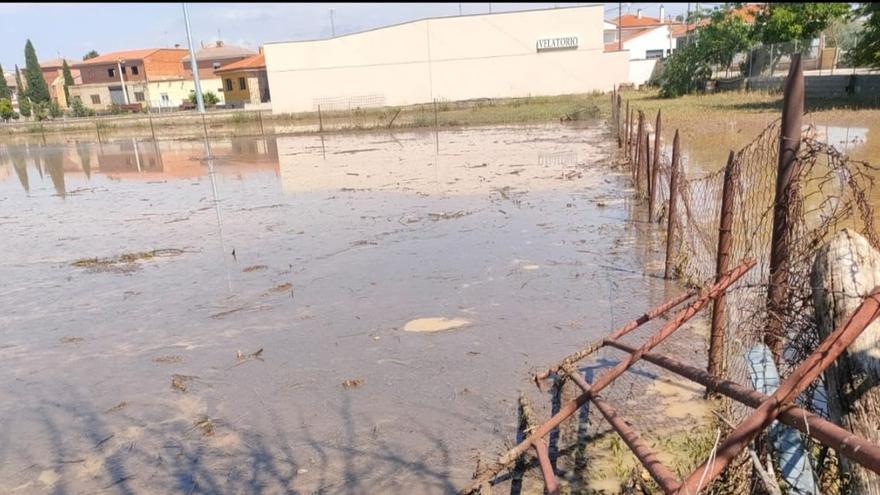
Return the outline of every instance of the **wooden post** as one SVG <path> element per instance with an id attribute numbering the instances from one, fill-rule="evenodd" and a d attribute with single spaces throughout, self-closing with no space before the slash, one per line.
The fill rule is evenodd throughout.
<path id="1" fill-rule="evenodd" d="M 630 150 L 631 121 L 631 115 L 629 107 L 629 101 L 627 101 L 626 106 L 625 127 L 624 131 L 625 133 L 624 140 L 625 152 L 625 156 L 627 159 L 631 159 Z"/>
<path id="2" fill-rule="evenodd" d="M 649 207 L 649 217 L 650 221 L 653 221 L 654 215 L 654 210 L 656 195 L 656 183 L 659 166 L 660 152 L 661 118 L 661 112 L 659 109 L 656 116 L 655 131 L 655 137 L 654 141 L 652 165 L 651 170 L 649 192 L 650 190 Z"/>
<path id="3" fill-rule="evenodd" d="M 319 132 L 323 133 L 323 127 L 322 114 L 320 105 L 318 105 L 319 128 Z"/>
<path id="4" fill-rule="evenodd" d="M 258 115 L 261 132 L 261 136 L 265 136 L 264 125 L 263 123 L 262 112 L 261 110 L 258 110 Z"/>
<path id="5" fill-rule="evenodd" d="M 439 132 L 438 121 L 437 104 L 436 97 L 433 101 L 434 120 L 435 132 L 435 153 L 439 153 Z"/>
<path id="6" fill-rule="evenodd" d="M 644 113 L 641 111 L 638 112 L 638 129 L 636 137 L 635 160 L 635 165 L 634 178 L 636 189 L 639 194 L 641 193 L 641 172 L 643 160 L 644 148 L 644 137 L 645 133 L 644 124 Z"/>
<path id="7" fill-rule="evenodd" d="M 789 237 L 793 222 L 791 207 L 797 193 L 797 179 L 800 169 L 796 156 L 800 145 L 803 110 L 804 106 L 804 83 L 801 58 L 799 54 L 794 54 L 785 86 L 779 148 L 778 165 L 774 204 L 770 259 L 770 277 L 768 291 L 768 320 L 763 341 L 773 353 L 775 359 L 778 365 L 782 356 L 784 331 L 783 321 L 789 276 Z"/>
<path id="8" fill-rule="evenodd" d="M 152 117 L 152 113 L 149 109 L 149 104 L 148 106 L 148 117 L 151 131 L 152 139 L 155 143 L 156 139 L 156 138 L 153 121 Z"/>
<path id="9" fill-rule="evenodd" d="M 730 249 L 732 237 L 733 209 L 734 205 L 734 182 L 736 178 L 735 169 L 736 165 L 734 152 L 730 151 L 724 174 L 719 231 L 716 259 L 716 282 L 729 268 Z M 708 365 L 707 371 L 716 378 L 722 378 L 726 372 L 724 360 L 725 324 L 726 292 L 721 292 L 714 298 L 710 334 Z"/>
<path id="10" fill-rule="evenodd" d="M 621 97 L 618 92 L 616 100 L 616 115 L 615 126 L 617 134 L 618 148 L 621 148 L 623 145 L 621 134 L 621 125 L 620 127 L 621 121 L 620 115 L 621 107 Z"/>
<path id="11" fill-rule="evenodd" d="M 824 339 L 838 326 L 844 323 L 860 304 L 864 296 L 870 293 L 875 286 L 880 285 L 880 254 L 862 235 L 845 228 L 818 250 L 811 274 L 811 283 L 819 336 Z M 856 435 L 880 446 L 880 430 L 877 426 L 880 421 L 880 364 L 877 359 L 877 351 L 880 347 L 880 323 L 874 321 L 825 372 L 829 416 L 831 420 Z M 861 466 L 849 457 L 841 456 L 840 460 L 843 476 L 849 475 L 851 494 L 880 495 L 880 476 Z"/>
<path id="12" fill-rule="evenodd" d="M 644 157 L 643 161 L 644 163 L 644 180 L 646 188 L 645 191 L 647 197 L 649 197 L 651 192 L 650 189 L 651 164 L 650 163 L 651 158 L 650 139 L 649 134 L 646 127 L 644 137 L 644 144 L 643 148 L 642 153 Z"/>
<path id="13" fill-rule="evenodd" d="M 679 165 L 679 133 L 677 129 L 674 136 L 673 143 L 669 189 L 668 218 L 666 242 L 666 250 L 664 278 L 670 279 L 672 270 L 673 248 L 674 243 L 677 206 Z"/>
<path id="14" fill-rule="evenodd" d="M 98 120 L 96 116 L 95 118 L 95 122 L 96 132 L 97 139 L 99 144 L 101 143 L 101 137 Z"/>

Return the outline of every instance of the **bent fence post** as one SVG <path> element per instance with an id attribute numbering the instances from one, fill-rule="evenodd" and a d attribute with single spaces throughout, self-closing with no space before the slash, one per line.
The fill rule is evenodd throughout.
<path id="1" fill-rule="evenodd" d="M 676 130 L 673 141 L 669 190 L 669 195 L 666 244 L 666 248 L 664 278 L 668 279 L 671 278 L 673 258 L 673 248 L 675 236 L 675 226 L 677 210 L 678 183 L 679 167 L 679 132 Z"/>

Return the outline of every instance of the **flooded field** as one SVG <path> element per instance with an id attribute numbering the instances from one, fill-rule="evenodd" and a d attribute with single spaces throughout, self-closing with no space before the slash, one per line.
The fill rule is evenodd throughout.
<path id="1" fill-rule="evenodd" d="M 681 290 L 658 279 L 660 246 L 644 240 L 628 198 L 628 174 L 608 167 L 610 141 L 602 122 L 566 126 L 493 127 L 440 132 L 220 139 L 209 142 L 215 160 L 206 160 L 204 142 L 121 140 L 54 144 L 19 143 L 0 146 L 0 302 L 0 493 L 450 493 L 467 484 L 478 452 L 496 453 L 515 430 L 517 391 L 529 385 L 528 372 L 550 363 Z M 683 400 L 672 390 L 670 408 Z"/>

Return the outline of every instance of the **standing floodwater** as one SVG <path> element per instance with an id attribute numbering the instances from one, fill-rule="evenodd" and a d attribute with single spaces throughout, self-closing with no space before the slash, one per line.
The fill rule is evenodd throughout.
<path id="1" fill-rule="evenodd" d="M 201 141 L 163 142 L 123 139 L 100 143 L 10 144 L 0 147 L 0 485 L 2 493 L 298 493 L 448 493 L 464 485 L 470 477 L 476 450 L 485 450 L 514 431 L 516 397 L 530 369 L 544 365 L 663 299 L 663 280 L 642 275 L 640 256 L 661 246 L 634 246 L 623 177 L 605 166 L 609 145 L 599 123 L 579 128 L 556 126 L 473 129 L 435 133 L 356 134 L 319 136 L 212 140 L 214 163 L 209 168 Z"/>

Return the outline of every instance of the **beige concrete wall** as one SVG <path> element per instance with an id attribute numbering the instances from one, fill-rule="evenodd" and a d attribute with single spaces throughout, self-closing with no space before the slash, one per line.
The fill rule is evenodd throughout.
<path id="1" fill-rule="evenodd" d="M 267 44 L 264 48 L 273 112 L 313 111 L 319 102 L 351 100 L 352 105 L 402 105 L 429 102 L 436 98 L 452 100 L 562 94 L 610 90 L 614 84 L 628 81 L 628 53 L 603 53 L 603 6 L 598 5 L 522 12 L 429 19 L 326 40 Z M 578 36 L 578 49 L 537 52 L 537 39 Z"/>

